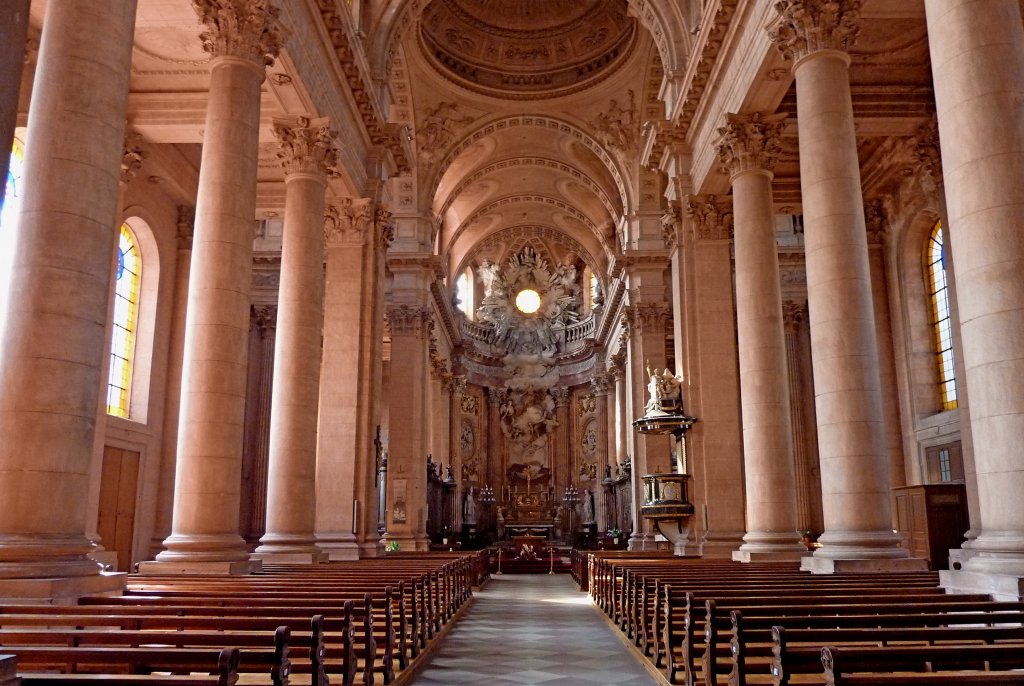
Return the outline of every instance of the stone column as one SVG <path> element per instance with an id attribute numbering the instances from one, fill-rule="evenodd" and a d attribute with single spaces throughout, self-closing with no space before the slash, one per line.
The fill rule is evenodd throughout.
<path id="1" fill-rule="evenodd" d="M 98 576 L 99 567 L 86 556 L 94 548 L 86 535 L 90 471 L 97 407 L 104 384 L 100 374 L 110 350 L 104 347 L 114 250 L 118 231 L 117 216 L 136 1 L 85 0 L 71 4 L 51 3 L 47 8 L 29 123 L 33 141 L 27 150 L 24 199 L 10 276 L 10 293 L 15 293 L 0 331 L 0 543 L 0 579 L 20 579 L 15 582 L 0 582 L 0 595 L 57 599 L 123 588 L 123 579 Z"/>
<path id="2" fill-rule="evenodd" d="M 428 450 L 427 421 L 429 381 L 428 355 L 429 331 L 432 321 L 432 311 L 429 306 L 405 303 L 389 305 L 386 312 L 391 332 L 391 364 L 389 396 L 390 424 L 390 442 L 387 539 L 398 541 L 402 550 L 426 550 L 428 542 L 426 535 L 426 464 Z M 417 280 L 419 269 L 412 268 L 405 275 Z"/>
<path id="3" fill-rule="evenodd" d="M 30 0 L 9 0 L 0 7 L 0 73 L 8 75 L 0 81 L 0 152 L 0 200 L 2 204 L 6 187 L 6 180 L 9 169 L 10 153 L 13 143 L 19 103 L 21 76 L 25 59 L 25 51 L 29 14 Z"/>
<path id="4" fill-rule="evenodd" d="M 813 559 L 804 559 L 804 568 L 820 573 L 877 566 L 923 566 L 923 560 L 908 562 L 907 553 L 891 526 L 888 465 L 882 444 L 883 430 L 878 354 L 873 308 L 860 175 L 849 81 L 849 47 L 857 35 L 860 0 L 779 0 L 780 19 L 770 36 L 792 63 L 796 79 L 802 198 L 804 212 L 807 279 L 825 521 L 825 531 Z"/>
<path id="5" fill-rule="evenodd" d="M 730 173 L 733 191 L 736 307 L 743 432 L 747 532 L 742 546 L 732 554 L 735 560 L 747 562 L 757 559 L 793 559 L 807 553 L 797 534 L 791 422 L 785 338 L 771 186 L 775 163 L 781 148 L 779 141 L 785 115 L 765 117 L 757 113 L 750 115 L 727 114 L 727 124 L 719 130 L 718 153 L 726 171 Z"/>
<path id="6" fill-rule="evenodd" d="M 255 214 L 261 84 L 281 45 L 277 8 L 265 0 L 226 6 L 214 0 L 197 0 L 193 3 L 207 29 L 201 36 L 206 50 L 213 56 L 200 171 L 186 329 L 172 533 L 155 563 L 143 563 L 141 571 L 156 573 L 244 573 L 254 568 L 238 529 L 246 376 L 246 334 L 249 322 L 252 225 Z"/>
<path id="7" fill-rule="evenodd" d="M 798 530 L 819 533 L 818 523 L 820 519 L 820 476 L 817 467 L 817 453 L 814 420 L 806 415 L 813 412 L 813 396 L 807 389 L 812 387 L 811 380 L 806 378 L 803 370 L 806 364 L 804 343 L 805 333 L 804 328 L 807 316 L 806 304 L 790 301 L 783 303 L 784 326 L 786 341 L 788 378 L 792 424 L 794 471 L 796 490 L 796 518 Z"/>
<path id="8" fill-rule="evenodd" d="M 883 450 L 889 465 L 889 487 L 895 488 L 907 485 L 905 462 L 903 453 L 895 355 L 890 315 L 888 282 L 886 278 L 885 255 L 886 225 L 881 201 L 876 201 L 865 206 L 872 299 L 878 345 L 883 424 L 885 428 L 883 436 Z M 896 528 L 895 515 L 892 528 Z"/>
<path id="9" fill-rule="evenodd" d="M 248 348 L 248 362 L 246 395 L 245 426 L 243 442 L 242 493 L 239 517 L 239 529 L 248 546 L 255 546 L 266 529 L 266 513 L 269 455 L 269 442 L 277 318 L 277 304 L 255 304 L 251 306 Z"/>
<path id="10" fill-rule="evenodd" d="M 154 531 L 150 546 L 150 558 L 162 550 L 162 542 L 171 532 L 178 419 L 180 407 L 180 389 L 182 374 L 182 361 L 193 233 L 194 209 L 180 206 L 177 228 L 177 249 L 171 323 L 166 378 L 167 396 L 164 413 L 161 454 L 156 498 Z"/>
<path id="11" fill-rule="evenodd" d="M 626 423 L 629 431 L 633 431 L 632 421 L 645 415 L 647 399 L 648 369 L 660 371 L 666 367 L 665 340 L 665 326 L 669 313 L 669 306 L 663 302 L 641 302 L 627 306 L 630 333 L 628 375 L 632 393 L 632 406 L 627 409 Z M 637 435 L 635 437 L 635 449 L 632 458 L 632 508 L 633 530 L 629 543 L 630 550 L 653 549 L 653 528 L 651 522 L 640 516 L 640 508 L 644 501 L 643 475 L 651 473 L 661 473 L 673 471 L 670 437 L 659 435 Z M 652 280 L 654 270 L 644 270 L 647 282 Z M 664 262 L 659 271 L 663 285 Z"/>
<path id="12" fill-rule="evenodd" d="M 369 374 L 372 368 L 366 354 L 372 320 L 365 315 L 373 311 L 372 303 L 364 302 L 364 282 L 372 280 L 366 272 L 371 268 L 365 254 L 371 251 L 371 215 L 370 200 L 345 198 L 338 205 L 329 207 L 325 226 L 327 263 L 325 311 L 331 314 L 325 318 L 319 405 L 320 422 L 319 447 L 316 465 L 316 528 L 318 545 L 332 560 L 356 559 L 359 555 L 353 512 L 355 501 L 360 501 L 361 517 L 375 519 L 375 504 L 356 495 L 356 468 L 361 459 L 371 463 L 372 445 L 367 441 L 364 451 L 363 442 L 374 439 L 375 427 L 369 426 Z"/>
<path id="13" fill-rule="evenodd" d="M 624 458 L 627 451 L 627 427 L 625 383 L 625 366 L 624 362 L 611 366 L 609 371 L 614 381 L 614 393 L 609 395 L 610 411 L 613 415 L 614 433 L 614 449 L 609 449 L 609 465 L 614 472 L 618 465 Z"/>
<path id="14" fill-rule="evenodd" d="M 598 531 L 604 531 L 607 527 L 607 509 L 605 501 L 605 490 L 601 485 L 605 472 L 605 468 L 609 463 L 609 398 L 612 381 L 608 374 L 597 374 L 591 381 L 591 389 L 595 400 L 596 412 L 595 422 L 597 442 L 594 458 L 597 471 L 593 482 L 595 518 Z"/>
<path id="15" fill-rule="evenodd" d="M 682 315 L 678 318 L 676 335 L 677 359 L 685 360 L 684 398 L 686 412 L 699 419 L 687 435 L 689 459 L 695 493 L 691 499 L 697 508 L 695 529 L 700 532 L 699 551 L 705 558 L 728 559 L 741 544 L 745 529 L 744 517 L 743 464 L 739 387 L 739 373 L 735 323 L 734 285 L 731 260 L 732 209 L 728 199 L 710 195 L 687 195 L 683 202 L 686 218 L 683 243 L 673 260 L 673 300 Z"/>
<path id="16" fill-rule="evenodd" d="M 943 585 L 952 588 L 975 588 L 1007 596 L 1024 597 L 1024 510 L 1021 506 L 1021 493 L 1024 488 L 1024 457 L 1019 446 L 1024 430 L 1024 362 L 1018 348 L 1024 326 L 1024 240 L 1020 228 L 1024 219 L 1024 201 L 1016 190 L 1024 180 L 1024 129 L 1020 122 L 1019 107 L 1024 94 L 1024 35 L 1020 7 L 1017 1 L 925 0 L 947 204 L 951 253 L 956 273 L 958 302 L 979 498 L 981 531 L 969 546 L 974 555 L 964 565 L 963 572 L 943 574 Z"/>
<path id="17" fill-rule="evenodd" d="M 324 326 L 323 291 L 325 189 L 328 173 L 337 165 L 337 151 L 328 119 L 295 118 L 274 120 L 274 130 L 281 147 L 278 153 L 285 170 L 285 208 L 270 430 L 266 530 L 255 553 L 257 558 L 283 562 L 319 562 L 327 558 L 315 545 L 317 434 L 322 334 Z"/>
<path id="18" fill-rule="evenodd" d="M 571 448 L 573 429 L 570 423 L 569 402 L 569 389 L 565 387 L 559 387 L 551 390 L 551 394 L 555 402 L 555 418 L 558 423 L 556 430 L 548 436 L 551 442 L 553 474 L 552 485 L 555 490 L 555 497 L 560 498 L 565 488 L 574 483 L 575 479 L 571 456 Z"/>

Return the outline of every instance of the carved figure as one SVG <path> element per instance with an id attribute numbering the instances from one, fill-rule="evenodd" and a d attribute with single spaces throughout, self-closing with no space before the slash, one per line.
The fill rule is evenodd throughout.
<path id="1" fill-rule="evenodd" d="M 463 505 L 463 521 L 465 524 L 474 525 L 477 523 L 477 514 L 475 498 L 475 488 L 471 486 L 466 493 Z"/>

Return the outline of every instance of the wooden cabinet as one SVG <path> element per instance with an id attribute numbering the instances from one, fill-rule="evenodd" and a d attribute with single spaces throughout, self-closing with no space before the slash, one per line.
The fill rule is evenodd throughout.
<path id="1" fill-rule="evenodd" d="M 928 559 L 931 569 L 948 569 L 948 549 L 961 547 L 964 540 L 963 536 L 969 527 L 966 494 L 964 484 L 944 483 L 901 487 L 892 489 L 893 508 L 897 522 L 897 528 L 912 556 Z"/>

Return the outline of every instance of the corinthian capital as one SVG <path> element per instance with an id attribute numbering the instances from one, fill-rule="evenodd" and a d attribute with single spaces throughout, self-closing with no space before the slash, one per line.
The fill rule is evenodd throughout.
<path id="1" fill-rule="evenodd" d="M 848 51 L 855 41 L 860 31 L 859 19 L 862 0 L 777 0 L 774 6 L 780 17 L 769 33 L 770 38 L 788 59 L 798 60 L 820 50 L 833 50 Z"/>
<path id="2" fill-rule="evenodd" d="M 764 115 L 760 113 L 742 115 L 728 113 L 726 117 L 726 125 L 717 129 L 719 136 L 716 146 L 718 155 L 724 171 L 734 175 L 744 172 L 758 170 L 773 171 L 781 149 L 780 137 L 784 124 L 785 114 Z"/>
<path id="3" fill-rule="evenodd" d="M 685 209 L 693 227 L 694 236 L 695 240 L 727 240 L 731 238 L 733 231 L 733 214 L 730 199 L 710 195 L 690 195 L 685 197 Z"/>
<path id="4" fill-rule="evenodd" d="M 281 162 L 286 175 L 300 173 L 326 175 L 336 173 L 338 149 L 335 141 L 336 133 L 330 129 L 328 118 L 311 119 L 299 116 L 273 119 L 273 131 L 280 145 L 277 155 Z"/>
<path id="5" fill-rule="evenodd" d="M 390 329 L 392 336 L 402 335 L 422 338 L 428 335 L 433 322 L 433 315 L 430 307 L 419 307 L 403 304 L 388 306 L 385 312 L 386 323 Z"/>
<path id="6" fill-rule="evenodd" d="M 378 242 L 378 246 L 381 251 L 387 251 L 395 239 L 396 227 L 392 212 L 382 207 L 378 207 L 375 213 L 374 220 L 374 226 Z"/>
<path id="7" fill-rule="evenodd" d="M 279 19 L 279 9 L 272 4 L 271 0 L 192 0 L 193 7 L 207 30 L 200 34 L 204 49 L 213 56 L 231 56 L 247 60 L 261 68 L 272 65 L 279 52 L 284 38 Z"/>
<path id="8" fill-rule="evenodd" d="M 367 224 L 365 207 L 369 204 L 369 199 L 359 199 L 343 198 L 340 204 L 327 205 L 324 217 L 324 234 L 325 242 L 330 245 L 346 245 L 355 246 L 362 245 L 365 241 L 367 234 L 366 228 Z"/>

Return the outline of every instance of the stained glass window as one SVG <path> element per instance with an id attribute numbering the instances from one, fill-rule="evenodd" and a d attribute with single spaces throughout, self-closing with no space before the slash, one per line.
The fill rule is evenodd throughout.
<path id="1" fill-rule="evenodd" d="M 467 268 L 456 280 L 456 297 L 458 300 L 458 306 L 468 319 L 473 320 L 474 295 L 473 288 L 473 274 L 471 269 Z"/>
<path id="2" fill-rule="evenodd" d="M 110 355 L 110 365 L 107 396 L 107 414 L 125 418 L 129 417 L 129 408 L 132 372 L 138 316 L 139 297 L 141 281 L 141 260 L 135 236 L 128 224 L 122 224 L 120 231 L 117 255 L 113 331 Z"/>
<path id="3" fill-rule="evenodd" d="M 956 409 L 957 401 L 954 356 L 952 344 L 952 333 L 945 263 L 945 252 L 943 248 L 943 235 L 941 223 L 937 222 L 933 228 L 929 239 L 926 258 L 929 290 L 932 308 L 932 317 L 934 340 L 939 376 L 940 396 L 943 409 Z"/>

